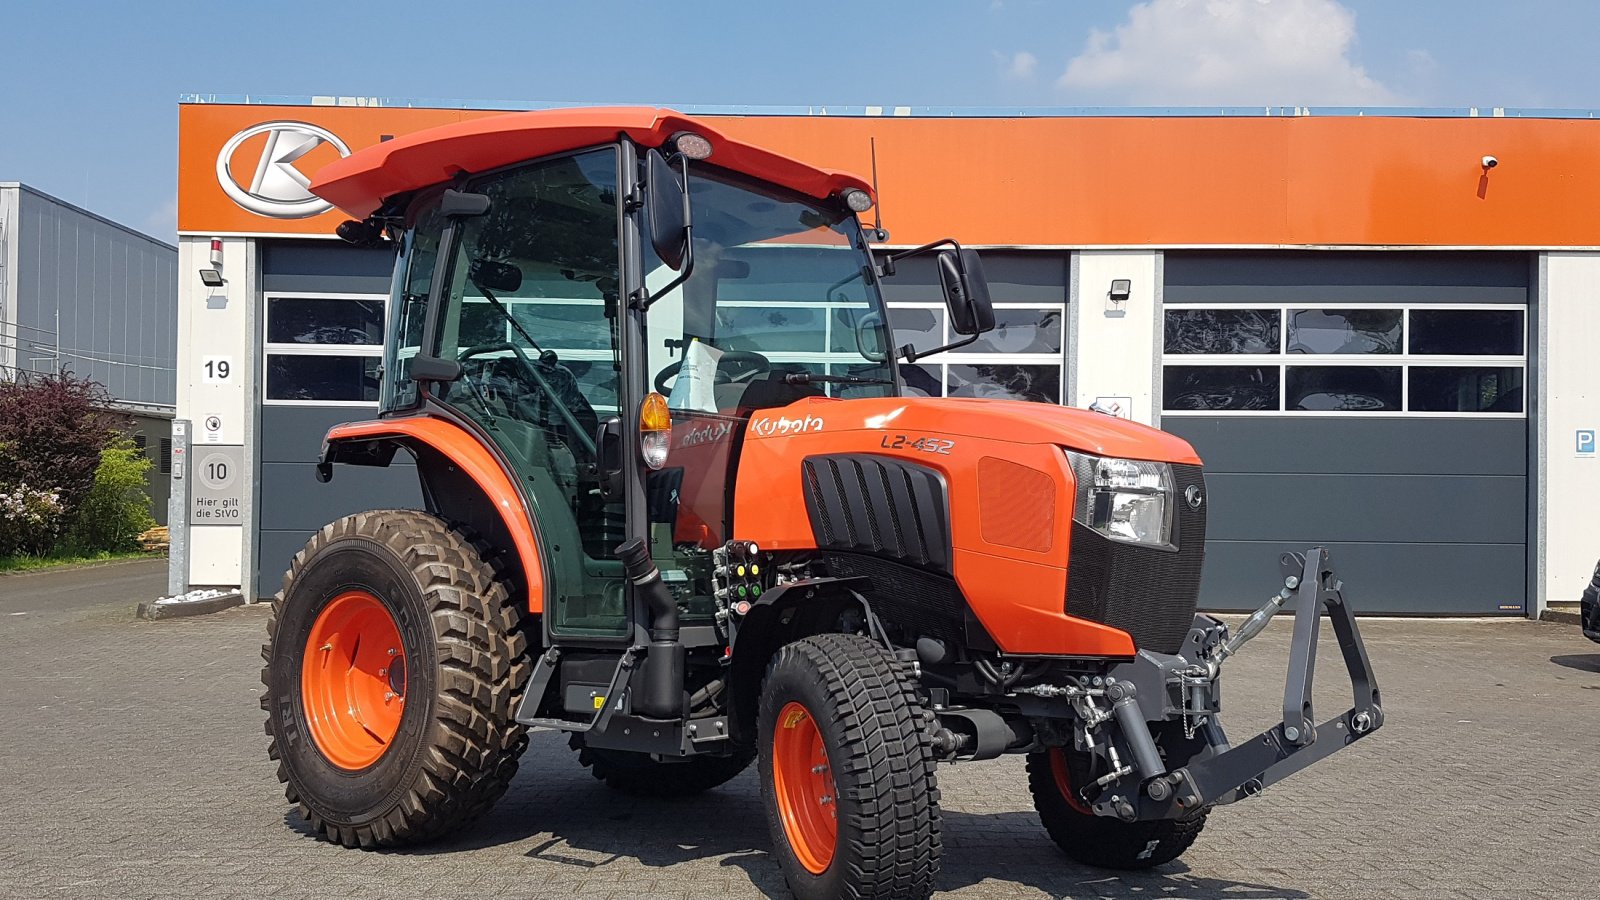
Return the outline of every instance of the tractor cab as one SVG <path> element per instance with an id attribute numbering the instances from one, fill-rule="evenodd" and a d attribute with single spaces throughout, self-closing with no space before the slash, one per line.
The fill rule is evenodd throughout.
<path id="1" fill-rule="evenodd" d="M 381 395 L 383 417 L 439 416 L 471 430 L 503 462 L 527 500 L 548 573 L 544 580 L 545 628 L 550 639 L 608 642 L 628 639 L 634 626 L 616 547 L 630 538 L 643 539 L 674 588 L 688 622 L 707 626 L 714 611 L 711 554 L 731 539 L 738 451 L 753 415 L 807 398 L 882 398 L 900 392 L 892 335 L 878 284 L 900 256 L 875 259 L 857 215 L 873 206 L 869 188 L 852 177 L 816 170 L 728 140 L 700 125 L 661 117 L 640 132 L 627 127 L 530 160 L 468 167 L 445 183 L 389 195 L 366 220 L 347 223 L 346 233 L 393 240 L 399 251 Z M 993 322 L 977 256 L 948 241 L 912 252 L 939 252 L 957 327 L 973 334 Z M 318 189 L 334 197 L 370 172 L 341 172 L 337 163 L 321 175 Z M 430 143 L 435 165 L 448 165 L 451 141 Z M 410 149 L 387 147 L 389 168 Z"/>

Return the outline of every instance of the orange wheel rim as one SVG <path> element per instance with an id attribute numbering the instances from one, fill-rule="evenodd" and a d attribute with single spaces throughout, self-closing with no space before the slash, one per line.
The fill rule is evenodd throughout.
<path id="1" fill-rule="evenodd" d="M 399 729 L 404 707 L 407 681 L 404 649 L 395 619 L 378 598 L 363 589 L 340 593 L 323 609 L 314 622 L 306 646 L 301 668 L 301 693 L 313 742 L 330 763 L 345 770 L 359 770 L 376 762 L 389 747 Z"/>
<path id="2" fill-rule="evenodd" d="M 777 716 L 772 751 L 774 793 L 788 843 L 804 868 L 815 876 L 824 873 L 831 863 L 837 840 L 837 789 L 821 732 L 808 710 L 799 702 L 788 702 Z"/>
<path id="3" fill-rule="evenodd" d="M 1072 786 L 1070 772 L 1065 752 L 1059 748 L 1052 748 L 1049 752 L 1050 767 L 1056 785 L 1060 793 L 1069 806 L 1076 811 L 1085 815 L 1093 815 L 1092 811 L 1085 806 L 1078 798 Z"/>

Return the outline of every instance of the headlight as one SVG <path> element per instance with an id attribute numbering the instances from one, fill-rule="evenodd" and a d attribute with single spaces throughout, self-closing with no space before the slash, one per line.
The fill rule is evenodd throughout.
<path id="1" fill-rule="evenodd" d="M 1113 540 L 1153 546 L 1170 545 L 1172 497 L 1174 482 L 1170 466 L 1165 463 L 1099 457 L 1067 450 L 1067 455 L 1078 485 L 1073 519 Z"/>

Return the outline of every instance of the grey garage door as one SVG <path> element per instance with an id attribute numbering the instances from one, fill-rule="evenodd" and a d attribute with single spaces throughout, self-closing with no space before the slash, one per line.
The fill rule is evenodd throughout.
<path id="1" fill-rule="evenodd" d="M 1324 252 L 1269 254 L 1219 253 L 1167 254 L 1165 262 L 1162 428 L 1191 440 L 1206 463 L 1211 510 L 1202 602 L 1207 608 L 1233 610 L 1257 607 L 1275 587 L 1278 553 L 1315 544 L 1330 546 L 1352 601 L 1360 611 L 1425 614 L 1521 614 L 1527 597 L 1528 424 L 1523 388 L 1527 376 L 1529 259 L 1525 254 Z"/>
<path id="2" fill-rule="evenodd" d="M 341 516 L 368 509 L 422 505 L 415 470 L 403 453 L 389 469 L 341 467 L 330 484 L 315 479 L 315 465 L 325 433 L 336 423 L 373 418 L 377 412 L 377 372 L 385 324 L 385 303 L 394 255 L 385 251 L 363 251 L 335 242 L 264 241 L 262 251 L 264 316 L 257 486 L 256 557 L 258 594 L 276 593 L 291 559 L 319 527 Z"/>

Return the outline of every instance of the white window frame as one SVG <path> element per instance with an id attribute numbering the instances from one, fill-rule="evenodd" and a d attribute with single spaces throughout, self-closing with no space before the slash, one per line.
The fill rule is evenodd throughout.
<path id="1" fill-rule="evenodd" d="M 261 317 L 263 338 L 259 370 L 261 404 L 266 406 L 313 407 L 332 407 L 378 409 L 378 401 L 271 399 L 267 397 L 267 376 L 270 356 L 319 356 L 377 358 L 382 369 L 383 342 L 376 344 L 334 344 L 274 343 L 264 339 L 270 332 L 269 311 L 272 299 L 336 300 L 367 300 L 379 302 L 383 312 L 380 334 L 387 335 L 389 324 L 389 294 L 316 291 L 264 291 L 262 296 Z"/>
<path id="2" fill-rule="evenodd" d="M 1170 366 L 1239 366 L 1276 367 L 1278 371 L 1278 408 L 1270 410 L 1176 410 L 1164 408 L 1167 397 L 1162 397 L 1161 417 L 1252 417 L 1275 416 L 1308 417 L 1528 419 L 1527 368 L 1529 340 L 1528 304 L 1500 303 L 1424 303 L 1317 301 L 1227 302 L 1164 302 L 1159 327 L 1162 331 L 1162 374 Z M 1403 341 L 1401 354 L 1288 354 L 1287 349 L 1289 324 L 1286 312 L 1297 309 L 1401 310 L 1402 314 Z M 1274 309 L 1280 313 L 1278 354 L 1171 354 L 1164 352 L 1165 312 L 1189 309 L 1202 310 Z M 1392 367 L 1401 369 L 1401 411 L 1287 410 L 1287 369 L 1296 366 Z M 1411 411 L 1410 406 L 1410 370 L 1414 367 L 1515 368 L 1524 370 L 1523 409 L 1519 412 L 1460 411 Z M 1411 312 L 1415 310 L 1436 311 L 1513 311 L 1522 313 L 1522 355 L 1428 355 L 1411 353 Z"/>

